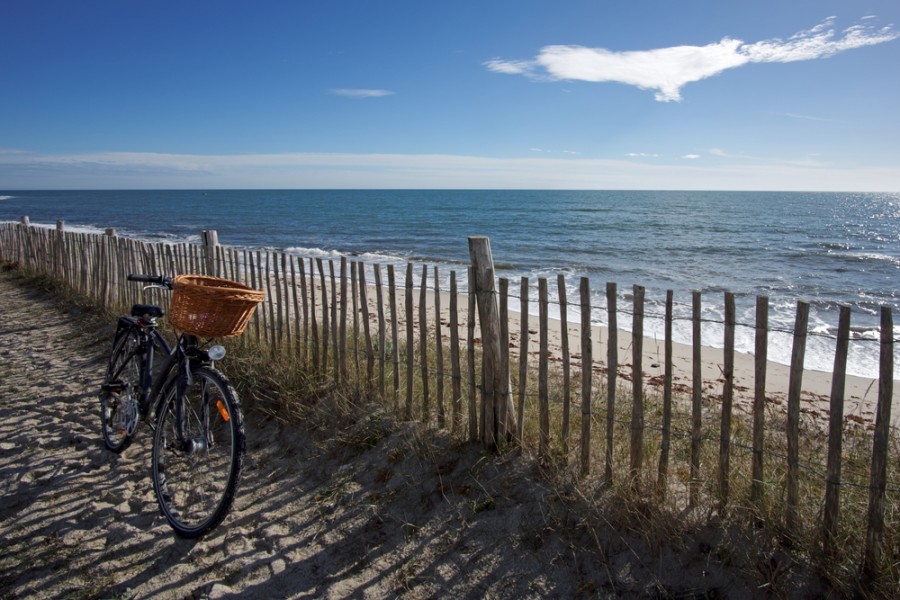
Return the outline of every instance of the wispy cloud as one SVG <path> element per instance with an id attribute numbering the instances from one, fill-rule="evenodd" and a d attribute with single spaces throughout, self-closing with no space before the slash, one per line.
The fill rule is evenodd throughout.
<path id="1" fill-rule="evenodd" d="M 348 88 L 338 88 L 330 90 L 332 94 L 352 98 L 366 98 L 383 97 L 393 95 L 393 91 L 381 89 L 370 89 Z"/>
<path id="2" fill-rule="evenodd" d="M 777 38 L 751 43 L 727 37 L 718 42 L 700 46 L 680 46 L 639 51 L 622 52 L 574 45 L 553 45 L 542 48 L 533 60 L 513 60 L 493 59 L 484 63 L 485 68 L 497 73 L 525 75 L 536 79 L 557 80 L 577 80 L 591 82 L 618 82 L 649 90 L 656 90 L 655 99 L 662 102 L 681 101 L 681 89 L 687 84 L 709 78 L 726 70 L 753 63 L 791 62 L 826 58 L 847 50 L 889 42 L 900 36 L 891 26 L 877 28 L 868 17 L 864 22 L 844 29 L 839 37 L 833 28 L 836 18 L 830 17 L 811 29 L 800 31 L 786 40 Z"/>
<path id="3" fill-rule="evenodd" d="M 781 115 L 793 119 L 806 120 L 820 122 L 835 123 L 839 123 L 840 121 L 833 119 L 826 118 L 809 115 L 805 115 L 794 113 L 784 113 Z"/>
<path id="4" fill-rule="evenodd" d="M 660 154 L 654 153 L 646 153 L 642 152 L 638 153 L 634 152 L 630 152 L 625 155 L 630 158 L 658 158 Z"/>
<path id="5" fill-rule="evenodd" d="M 702 156 L 698 154 L 686 154 L 681 157 L 682 159 L 691 160 L 699 159 Z"/>
<path id="6" fill-rule="evenodd" d="M 849 168 L 806 160 L 793 163 L 755 160 L 702 161 L 688 165 L 680 161 L 535 156 L 530 158 L 506 158 L 460 155 L 299 153 L 216 155 L 109 152 L 80 154 L 48 154 L 20 151 L 0 153 L 0 189 L 301 189 L 343 188 L 528 189 L 691 189 L 900 191 L 900 168 Z"/>

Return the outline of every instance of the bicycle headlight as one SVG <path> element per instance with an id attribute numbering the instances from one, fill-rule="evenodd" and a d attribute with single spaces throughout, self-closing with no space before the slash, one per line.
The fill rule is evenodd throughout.
<path id="1" fill-rule="evenodd" d="M 219 345 L 212 345 L 207 351 L 209 358 L 214 361 L 219 361 L 223 359 L 226 354 L 226 350 L 223 346 Z"/>

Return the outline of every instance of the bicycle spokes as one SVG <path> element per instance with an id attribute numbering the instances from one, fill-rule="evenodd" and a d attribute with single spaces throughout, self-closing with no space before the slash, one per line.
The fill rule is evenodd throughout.
<path id="1" fill-rule="evenodd" d="M 167 394 L 159 417 L 153 451 L 153 470 L 154 484 L 163 514 L 180 534 L 188 536 L 199 536 L 223 519 L 231 503 L 240 470 L 244 442 L 240 418 L 235 418 L 237 402 L 226 380 L 214 369 L 202 367 L 193 371 L 190 384 L 173 385 Z"/>

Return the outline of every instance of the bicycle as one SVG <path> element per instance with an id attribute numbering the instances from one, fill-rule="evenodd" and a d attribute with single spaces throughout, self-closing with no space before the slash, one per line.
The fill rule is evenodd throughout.
<path id="1" fill-rule="evenodd" d="M 240 334 L 263 293 L 227 280 L 201 276 L 180 276 L 173 279 L 165 276 L 129 274 L 127 280 L 148 283 L 144 290 L 155 287 L 174 291 L 168 320 L 182 332 L 171 347 L 159 331 L 159 319 L 166 315 L 162 307 L 152 304 L 134 304 L 128 316 L 119 317 L 111 354 L 100 392 L 102 435 L 106 448 L 120 454 L 130 445 L 140 421 L 149 419 L 153 433 L 151 479 L 160 510 L 176 533 L 187 538 L 200 537 L 220 524 L 232 506 L 242 468 L 245 445 L 244 421 L 238 396 L 229 381 L 214 365 L 226 355 L 222 345 L 202 345 L 199 336 L 214 337 Z M 222 298 L 222 290 L 235 292 L 241 299 Z"/>

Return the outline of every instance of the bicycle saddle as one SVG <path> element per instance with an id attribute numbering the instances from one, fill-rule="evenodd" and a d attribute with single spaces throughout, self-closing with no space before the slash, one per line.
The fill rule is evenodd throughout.
<path id="1" fill-rule="evenodd" d="M 149 304 L 136 304 L 132 306 L 131 312 L 131 316 L 136 317 L 143 317 L 160 318 L 165 314 L 162 308 L 158 306 Z"/>

